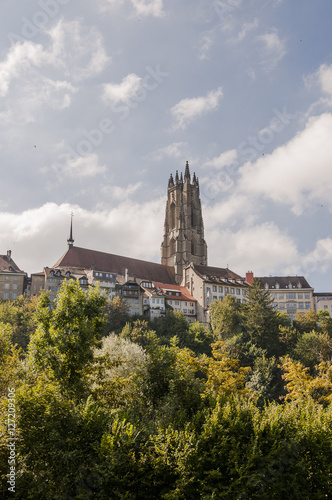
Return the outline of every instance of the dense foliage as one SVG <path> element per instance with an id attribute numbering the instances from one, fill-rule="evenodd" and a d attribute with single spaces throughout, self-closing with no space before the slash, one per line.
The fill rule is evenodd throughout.
<path id="1" fill-rule="evenodd" d="M 35 499 L 178 499 L 324 499 L 332 497 L 332 321 L 329 315 L 310 311 L 292 323 L 274 310 L 268 294 L 255 283 L 250 290 L 247 304 L 240 304 L 230 297 L 212 303 L 210 310 L 211 329 L 196 323 L 190 325 L 180 313 L 168 313 L 165 319 L 150 324 L 144 319 L 129 320 L 125 305 L 117 299 L 111 304 L 94 288 L 85 293 L 75 281 L 64 283 L 55 303 L 43 294 L 36 304 L 25 299 L 0 304 L 0 470 L 2 485 L 2 498 Z M 7 417 L 9 388 L 16 388 L 16 475 L 15 494 L 8 491 L 8 434 Z"/>

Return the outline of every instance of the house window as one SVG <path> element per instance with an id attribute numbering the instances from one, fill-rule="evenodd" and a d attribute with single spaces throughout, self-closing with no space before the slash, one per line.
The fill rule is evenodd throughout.
<path id="1" fill-rule="evenodd" d="M 187 313 L 187 309 L 183 309 L 183 312 L 186 313 Z"/>
<path id="2" fill-rule="evenodd" d="M 305 299 L 310 299 L 310 294 L 309 293 L 305 293 Z"/>
<path id="3" fill-rule="evenodd" d="M 7 299 L 9 298 L 9 293 L 4 293 L 4 298 Z"/>
<path id="4" fill-rule="evenodd" d="M 223 293 L 223 289 L 220 285 L 219 288 L 219 293 Z"/>
<path id="5" fill-rule="evenodd" d="M 280 302 L 279 304 L 279 308 L 280 310 L 284 310 L 285 308 L 285 303 L 284 302 Z"/>
<path id="6" fill-rule="evenodd" d="M 17 298 L 17 294 L 15 293 L 13 293 L 12 296 L 13 299 L 16 299 Z"/>
<path id="7" fill-rule="evenodd" d="M 296 299 L 296 294 L 294 293 L 287 293 L 286 295 L 286 299 Z"/>
<path id="8" fill-rule="evenodd" d="M 310 309 L 310 302 L 305 302 L 305 309 Z"/>
<path id="9" fill-rule="evenodd" d="M 284 293 L 279 293 L 279 300 L 284 300 Z"/>
<path id="10" fill-rule="evenodd" d="M 217 287 L 215 286 L 213 286 L 213 292 L 216 292 L 217 291 Z"/>
<path id="11" fill-rule="evenodd" d="M 297 294 L 298 298 L 299 299 L 303 299 L 303 293 L 299 293 Z"/>
<path id="12" fill-rule="evenodd" d="M 234 293 L 234 288 L 231 288 L 231 293 L 234 294 L 235 292 Z"/>
<path id="13" fill-rule="evenodd" d="M 236 289 L 236 294 L 239 295 L 240 295 L 241 292 L 240 289 Z"/>
<path id="14" fill-rule="evenodd" d="M 304 303 L 303 302 L 299 302 L 298 304 L 298 308 L 302 310 L 304 309 Z"/>

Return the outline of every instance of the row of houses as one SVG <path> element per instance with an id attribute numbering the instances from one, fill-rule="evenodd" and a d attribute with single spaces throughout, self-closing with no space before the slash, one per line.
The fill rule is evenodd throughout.
<path id="1" fill-rule="evenodd" d="M 78 280 L 83 289 L 98 284 L 102 292 L 106 293 L 110 300 L 119 295 L 126 301 L 131 315 L 145 316 L 151 320 L 164 316 L 167 310 L 181 311 L 190 322 L 198 321 L 204 323 L 209 323 L 208 308 L 214 300 L 223 300 L 226 295 L 230 295 L 238 302 L 246 302 L 247 288 L 253 283 L 254 275 L 251 271 L 242 277 L 229 269 L 207 266 L 191 263 L 184 267 L 181 285 L 176 283 L 174 269 L 169 266 L 77 247 L 71 243 L 66 253 L 51 267 L 44 267 L 43 271 L 31 274 L 30 278 L 17 265 L 13 260 L 9 250 L 6 255 L 0 255 L 0 299 L 13 300 L 23 294 L 29 297 L 39 296 L 44 291 L 54 300 L 63 282 L 70 279 Z M 332 316 L 332 293 L 316 293 L 303 276 L 271 277 L 259 277 L 262 288 L 270 292 L 276 310 L 285 312 L 292 318 L 309 310 L 327 310 Z"/>
<path id="2" fill-rule="evenodd" d="M 227 268 L 212 267 L 207 265 L 207 246 L 204 236 L 204 227 L 201 203 L 199 192 L 199 180 L 195 173 L 191 176 L 188 162 L 186 162 L 184 174 L 176 172 L 175 177 L 171 174 L 168 182 L 163 239 L 161 246 L 161 264 L 78 247 L 74 246 L 72 218 L 67 251 L 52 267 L 47 267 L 29 277 L 21 271 L 12 259 L 10 251 L 0 257 L 0 299 L 15 299 L 19 295 L 24 293 L 29 297 L 37 296 L 43 291 L 47 292 L 51 298 L 55 298 L 64 280 L 77 279 L 82 287 L 94 286 L 98 283 L 101 290 L 107 294 L 111 301 L 118 294 L 128 303 L 130 315 L 144 315 L 153 320 L 166 314 L 166 310 L 182 311 L 189 321 L 209 322 L 209 305 L 216 300 L 222 300 L 229 294 L 237 301 L 242 303 L 247 300 L 247 290 L 255 278 L 252 272 L 248 272 L 245 276 L 241 276 Z M 332 294 L 316 293 L 303 276 L 271 277 L 259 277 L 262 287 L 270 293 L 276 310 L 285 312 L 292 318 L 309 310 L 326 310 L 332 315 Z"/>

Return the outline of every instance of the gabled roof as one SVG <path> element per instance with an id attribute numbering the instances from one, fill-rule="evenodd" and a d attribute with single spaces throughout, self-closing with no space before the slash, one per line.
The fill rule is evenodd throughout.
<path id="1" fill-rule="evenodd" d="M 0 273 L 1 271 L 17 273 L 21 273 L 24 272 L 20 270 L 16 264 L 12 259 L 11 256 L 5 255 L 0 255 Z"/>
<path id="2" fill-rule="evenodd" d="M 155 282 L 154 281 L 154 285 L 156 289 L 160 289 L 161 290 L 166 294 L 166 292 L 169 291 L 176 292 L 180 292 L 180 296 L 174 295 L 176 294 L 170 295 L 167 294 L 167 299 L 184 300 L 193 302 L 197 302 L 197 301 L 189 292 L 186 287 L 178 285 L 173 285 Z"/>
<path id="3" fill-rule="evenodd" d="M 72 247 L 55 263 L 54 267 L 61 268 L 96 269 L 103 271 L 114 273 L 124 276 L 127 268 L 129 276 L 139 279 L 155 281 L 166 283 L 175 284 L 175 273 L 173 268 L 169 266 L 127 257 L 107 253 L 93 250 L 76 247 Z"/>
<path id="4" fill-rule="evenodd" d="M 263 286 L 268 285 L 269 289 L 290 289 L 288 290 L 295 289 L 299 289 L 304 288 L 308 289 L 312 288 L 307 281 L 303 276 L 292 276 L 274 277 L 271 276 L 267 277 L 257 277 L 258 280 L 260 280 Z"/>
<path id="5" fill-rule="evenodd" d="M 210 281 L 208 280 L 214 281 L 215 277 L 223 280 L 225 279 L 233 279 L 237 281 L 243 280 L 244 278 L 227 268 L 222 268 L 192 264 L 193 269 L 204 279 Z"/>

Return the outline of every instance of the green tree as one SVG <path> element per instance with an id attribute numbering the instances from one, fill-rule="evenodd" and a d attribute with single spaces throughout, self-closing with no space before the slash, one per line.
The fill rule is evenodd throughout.
<path id="1" fill-rule="evenodd" d="M 245 322 L 246 328 L 252 342 L 256 345 L 266 350 L 269 355 L 278 355 L 280 349 L 278 333 L 279 333 L 279 321 L 278 316 L 273 307 L 273 300 L 270 295 L 269 291 L 263 290 L 259 280 L 255 279 L 253 283 L 249 288 L 248 295 L 248 303 L 246 309 L 246 317 Z"/>
<path id="2" fill-rule="evenodd" d="M 116 333 L 120 333 L 126 323 L 130 321 L 129 308 L 128 303 L 119 296 L 115 296 L 112 301 L 107 304 L 107 314 L 106 331 L 106 335 L 112 332 Z"/>
<path id="3" fill-rule="evenodd" d="M 231 295 L 227 295 L 222 301 L 213 301 L 209 307 L 210 321 L 214 339 L 224 341 L 236 335 L 243 333 L 244 329 L 244 324 L 243 305 L 235 301 L 235 300 Z"/>
<path id="4" fill-rule="evenodd" d="M 71 280 L 62 285 L 54 304 L 46 293 L 40 297 L 37 304 L 37 315 L 38 327 L 30 342 L 29 349 L 29 355 L 32 364 L 41 371 L 45 370 L 58 382 L 65 393 L 79 397 L 87 393 L 86 380 L 86 375 L 89 371 L 93 362 L 93 349 L 98 346 L 104 330 L 104 307 L 106 303 L 106 297 L 100 293 L 98 288 L 90 288 L 87 294 L 82 288 L 77 281 Z"/>
<path id="5" fill-rule="evenodd" d="M 25 351 L 30 340 L 31 335 L 35 332 L 37 325 L 35 315 L 37 297 L 35 297 L 28 299 L 22 295 L 13 301 L 5 300 L 0 303 L 0 322 L 10 324 L 12 329 L 12 343 L 17 345 Z"/>
<path id="6" fill-rule="evenodd" d="M 154 323 L 154 329 L 163 344 L 170 345 L 170 339 L 175 336 L 178 338 L 180 347 L 186 347 L 188 342 L 189 324 L 187 320 L 182 311 L 168 311 L 164 318 L 158 318 Z"/>
<path id="7" fill-rule="evenodd" d="M 304 313 L 298 313 L 296 314 L 296 318 L 293 325 L 299 332 L 301 334 L 312 331 L 312 330 L 316 330 L 318 320 L 318 316 L 316 312 L 312 310 L 309 310 Z"/>
<path id="8" fill-rule="evenodd" d="M 318 320 L 318 326 L 320 331 L 327 334 L 332 338 L 332 319 L 328 311 L 326 310 L 321 310 L 317 312 Z"/>
<path id="9" fill-rule="evenodd" d="M 322 333 L 314 331 L 303 333 L 303 335 L 299 338 L 294 350 L 294 357 L 313 371 L 315 366 L 316 365 L 323 361 L 327 361 L 332 359 L 332 338 L 326 333 Z"/>

